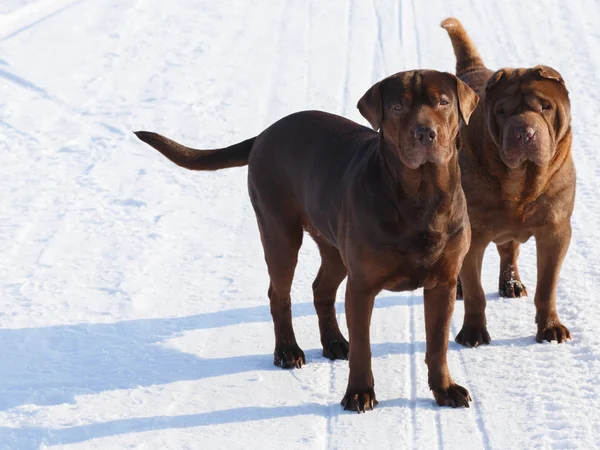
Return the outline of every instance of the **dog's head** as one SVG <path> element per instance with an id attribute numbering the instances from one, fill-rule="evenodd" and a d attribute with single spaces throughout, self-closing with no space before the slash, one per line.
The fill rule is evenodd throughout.
<path id="1" fill-rule="evenodd" d="M 527 69 L 502 69 L 493 74 L 487 84 L 485 104 L 487 130 L 493 142 L 500 150 L 500 157 L 509 168 L 516 168 L 528 160 L 541 167 L 548 165 L 557 151 L 557 145 L 566 135 L 570 128 L 570 103 L 567 89 L 561 74 L 546 65 Z"/>
<path id="2" fill-rule="evenodd" d="M 479 98 L 477 94 L 463 82 L 450 73 L 444 73 L 431 70 L 417 70 L 398 73 L 379 82 L 369 89 L 360 100 L 357 105 L 360 112 L 369 122 L 374 130 L 380 130 L 388 146 L 397 153 L 402 163 L 411 168 L 415 169 L 428 162 L 440 165 L 447 164 L 456 148 L 455 142 L 459 129 L 460 118 L 467 124 L 471 115 L 476 108 Z"/>

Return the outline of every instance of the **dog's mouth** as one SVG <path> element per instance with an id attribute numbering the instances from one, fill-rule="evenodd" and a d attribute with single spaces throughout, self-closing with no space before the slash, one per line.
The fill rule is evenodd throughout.
<path id="1" fill-rule="evenodd" d="M 400 159 L 406 166 L 412 169 L 416 169 L 427 163 L 431 163 L 437 165 L 442 165 L 448 162 L 450 154 L 450 149 L 437 143 L 432 144 L 419 144 L 413 145 L 400 153 Z"/>
<path id="2" fill-rule="evenodd" d="M 525 125 L 518 127 L 507 127 L 505 131 L 500 153 L 500 157 L 509 168 L 517 168 L 528 160 L 541 167 L 548 163 L 552 153 L 550 138 L 546 132 L 538 127 Z"/>
<path id="3" fill-rule="evenodd" d="M 513 169 L 518 167 L 524 163 L 528 159 L 523 150 L 519 148 L 510 147 L 506 148 L 506 147 L 500 151 L 500 156 L 505 165 Z"/>
<path id="4" fill-rule="evenodd" d="M 427 153 L 425 149 L 421 148 L 417 148 L 415 149 L 411 149 L 400 153 L 400 159 L 405 165 L 411 169 L 417 169 L 426 162 L 427 157 Z"/>

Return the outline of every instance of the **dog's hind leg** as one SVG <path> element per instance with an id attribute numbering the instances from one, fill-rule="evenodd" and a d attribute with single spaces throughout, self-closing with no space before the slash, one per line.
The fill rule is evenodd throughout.
<path id="1" fill-rule="evenodd" d="M 504 244 L 496 245 L 501 259 L 499 281 L 499 293 L 500 297 L 511 298 L 523 297 L 527 296 L 527 291 L 520 278 L 518 268 L 517 261 L 519 253 L 519 242 L 511 241 Z"/>
<path id="2" fill-rule="evenodd" d="M 343 262 L 338 249 L 323 238 L 313 234 L 314 239 L 318 246 L 321 257 L 321 265 L 312 286 L 313 290 L 315 308 L 318 316 L 321 341 L 323 348 L 323 356 L 333 360 L 338 359 L 348 359 L 349 346 L 348 342 L 341 333 L 336 316 L 335 303 L 336 294 L 339 286 L 347 274 L 347 270 Z"/>
<path id="3" fill-rule="evenodd" d="M 485 293 L 481 284 L 481 273 L 484 253 L 489 241 L 486 239 L 472 239 L 470 247 L 464 259 L 460 273 L 460 277 L 464 298 L 464 304 L 465 314 L 462 328 L 455 338 L 457 343 L 470 347 L 476 347 L 482 344 L 489 344 L 491 339 L 487 330 L 485 310 L 486 308 L 486 300 Z"/>
<path id="4" fill-rule="evenodd" d="M 283 368 L 301 368 L 305 361 L 304 353 L 297 344 L 292 324 L 291 298 L 290 293 L 299 250 L 302 244 L 303 230 L 300 220 L 291 222 L 284 222 L 280 217 L 272 215 L 266 218 L 257 211 L 258 223 L 266 261 L 270 278 L 270 285 L 268 291 L 270 302 L 270 309 L 274 324 L 275 338 L 274 364 Z"/>

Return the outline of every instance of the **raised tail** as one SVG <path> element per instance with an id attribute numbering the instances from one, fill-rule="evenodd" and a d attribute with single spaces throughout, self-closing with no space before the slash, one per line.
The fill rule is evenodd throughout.
<path id="1" fill-rule="evenodd" d="M 212 171 L 226 168 L 243 166 L 248 164 L 248 159 L 256 137 L 252 138 L 231 146 L 220 149 L 208 150 L 198 150 L 187 147 L 156 133 L 144 131 L 134 132 L 137 137 L 157 150 L 174 163 L 182 167 L 192 170 Z"/>
<path id="2" fill-rule="evenodd" d="M 456 75 L 459 77 L 465 73 L 473 70 L 486 68 L 480 56 L 476 47 L 459 20 L 455 18 L 447 18 L 440 24 L 448 33 L 452 43 L 456 59 Z"/>

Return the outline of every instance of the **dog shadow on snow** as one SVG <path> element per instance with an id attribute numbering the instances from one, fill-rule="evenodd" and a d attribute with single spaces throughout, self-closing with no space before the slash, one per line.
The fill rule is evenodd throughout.
<path id="1" fill-rule="evenodd" d="M 37 449 L 43 444 L 47 446 L 75 444 L 94 439 L 124 434 L 204 426 L 265 420 L 306 415 L 320 416 L 327 418 L 331 416 L 331 405 L 325 405 L 317 403 L 306 403 L 296 406 L 259 407 L 255 406 L 234 408 L 203 413 L 173 416 L 159 416 L 124 419 L 63 428 L 52 429 L 40 427 L 33 427 L 11 428 L 0 427 L 0 436 L 6 435 L 2 440 L 9 448 L 30 449 Z M 389 406 L 401 406 L 410 407 L 410 400 L 404 399 L 397 399 L 386 402 L 381 400 L 377 408 Z M 418 398 L 416 402 L 417 407 L 427 408 L 434 410 L 433 400 Z M 343 414 L 356 415 L 356 412 L 343 412 L 340 405 L 336 404 L 340 411 L 336 414 Z"/>
<path id="2" fill-rule="evenodd" d="M 271 354 L 258 354 L 219 358 L 203 358 L 163 345 L 164 341 L 186 331 L 214 328 L 245 323 L 271 322 L 269 306 L 265 305 L 183 317 L 124 321 L 111 324 L 86 324 L 16 329 L 0 329 L 0 346 L 7 357 L 0 367 L 0 411 L 28 404 L 48 406 L 75 402 L 75 396 L 120 389 L 126 389 L 227 375 L 257 370 L 282 370 L 273 366 Z M 76 443 L 100 437 L 159 429 L 191 427 L 301 415 L 331 415 L 330 405 L 308 403 L 296 406 L 260 407 L 244 407 L 189 415 L 126 419 L 65 428 L 53 429 L 40 427 L 0 428 L 1 441 L 14 442 L 21 448 L 28 442 L 36 449 L 42 442 L 47 445 Z M 425 353 L 425 342 L 392 343 L 372 344 L 373 357 L 391 354 Z M 422 306 L 423 296 L 395 296 L 376 299 L 375 309 L 396 306 Z M 315 315 L 312 303 L 293 304 L 293 317 Z M 411 405 L 411 399 L 396 399 L 380 402 L 380 407 L 395 407 Z M 433 407 L 432 399 L 417 399 L 412 401 L 413 407 Z M 315 349 L 306 352 L 311 360 L 321 352 Z M 505 342 L 504 345 L 520 345 L 519 342 Z M 451 344 L 450 349 L 457 350 L 457 346 Z"/>

